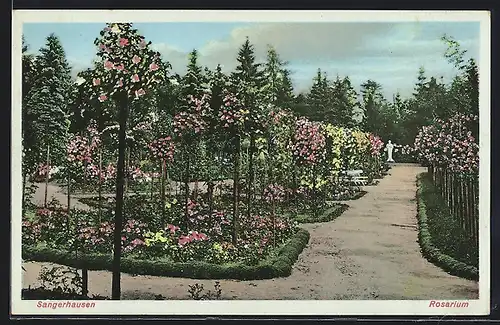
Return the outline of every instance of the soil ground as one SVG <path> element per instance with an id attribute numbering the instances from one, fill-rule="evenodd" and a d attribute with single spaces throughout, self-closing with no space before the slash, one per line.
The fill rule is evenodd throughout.
<path id="1" fill-rule="evenodd" d="M 357 200 L 344 202 L 351 207 L 333 222 L 303 225 L 311 234 L 310 242 L 295 264 L 291 276 L 277 279 L 244 281 L 232 280 L 221 280 L 222 298 L 246 300 L 264 299 L 269 300 L 361 300 L 478 299 L 478 283 L 449 275 L 423 258 L 417 240 L 417 227 L 415 194 L 416 190 L 416 176 L 427 169 L 409 164 L 396 164 L 378 185 L 362 188 L 368 193 Z M 188 286 L 196 283 L 203 284 L 204 288 L 213 290 L 214 280 L 202 280 L 121 274 L 122 299 L 152 299 L 159 294 L 169 299 L 189 299 Z M 111 292 L 111 271 L 90 271 L 89 276 L 89 293 L 110 296 Z M 31 263 L 25 263 L 23 288 L 36 285 L 38 274 L 42 266 L 49 263 Z M 49 195 L 65 201 L 65 196 L 56 186 L 49 186 Z M 36 196 L 38 202 L 43 201 L 43 189 L 39 189 Z"/>

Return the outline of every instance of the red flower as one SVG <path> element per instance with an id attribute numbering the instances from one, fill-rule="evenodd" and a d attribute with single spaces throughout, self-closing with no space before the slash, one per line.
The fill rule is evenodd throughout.
<path id="1" fill-rule="evenodd" d="M 138 82 L 140 79 L 138 75 L 139 74 L 134 74 L 131 78 L 132 82 Z"/>
<path id="2" fill-rule="evenodd" d="M 191 238 L 186 236 L 180 236 L 178 242 L 179 245 L 182 246 L 183 246 L 188 243 L 191 242 Z"/>
<path id="3" fill-rule="evenodd" d="M 124 64 L 122 63 L 123 64 L 115 65 L 115 69 L 119 71 L 123 71 L 124 69 Z"/>
<path id="4" fill-rule="evenodd" d="M 99 97 L 99 101 L 101 102 L 105 102 L 103 101 L 107 100 L 107 96 L 103 94 L 104 95 L 100 95 Z"/>
<path id="5" fill-rule="evenodd" d="M 101 83 L 99 78 L 94 78 L 93 81 L 93 85 L 96 86 L 100 85 L 100 83 Z"/>
<path id="6" fill-rule="evenodd" d="M 119 43 L 119 45 L 123 47 L 128 45 L 129 43 L 128 39 L 124 38 L 120 38 Z"/>

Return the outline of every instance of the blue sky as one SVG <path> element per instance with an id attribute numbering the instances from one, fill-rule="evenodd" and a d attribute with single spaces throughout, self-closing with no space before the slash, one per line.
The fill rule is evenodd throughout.
<path id="1" fill-rule="evenodd" d="M 447 62 L 443 55 L 446 47 L 439 39 L 445 33 L 455 38 L 467 52 L 467 57 L 479 58 L 479 22 L 438 22 L 372 23 L 223 23 L 206 22 L 200 23 L 134 23 L 136 27 L 172 65 L 175 72 L 184 73 L 188 54 L 194 47 L 200 51 L 200 63 L 213 69 L 219 62 L 226 71 L 231 71 L 236 63 L 237 50 L 247 36 L 255 47 L 257 60 L 264 61 L 268 44 L 273 45 L 283 59 L 289 62 L 295 88 L 299 91 L 307 90 L 312 85 L 312 79 L 319 67 L 331 78 L 349 76 L 358 90 L 361 83 L 370 78 L 382 84 L 385 95 L 390 99 L 397 90 L 404 96 L 410 95 L 420 66 L 425 68 L 429 76 L 443 76 L 445 81 L 450 80 L 457 72 L 453 66 Z M 23 25 L 23 33 L 31 51 L 35 53 L 43 46 L 48 35 L 54 33 L 60 38 L 68 59 L 75 72 L 90 66 L 92 60 L 95 56 L 94 40 L 105 24 L 93 23 L 31 23 Z"/>

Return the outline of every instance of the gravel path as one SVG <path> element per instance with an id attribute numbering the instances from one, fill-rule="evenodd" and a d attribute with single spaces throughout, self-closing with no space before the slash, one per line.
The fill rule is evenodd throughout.
<path id="1" fill-rule="evenodd" d="M 389 299 L 393 300 L 410 299 L 478 299 L 478 283 L 449 275 L 423 258 L 417 240 L 417 228 L 415 195 L 417 174 L 424 172 L 426 168 L 410 165 L 396 165 L 378 185 L 364 188 L 368 193 L 358 200 L 345 202 L 351 207 L 334 221 L 320 224 L 304 224 L 311 234 L 310 242 L 297 261 L 291 275 L 286 278 L 247 281 L 229 280 L 220 281 L 223 299 L 313 300 L 318 299 L 334 300 L 347 299 Z M 160 294 L 170 299 L 189 299 L 188 286 L 199 282 L 207 289 L 213 289 L 214 281 L 148 276 L 134 276 L 122 274 L 122 299 L 154 299 L 154 295 Z M 89 294 L 111 295 L 111 273 L 106 271 L 93 271 L 89 273 Z M 25 263 L 24 287 L 35 284 L 40 269 L 45 263 Z"/>

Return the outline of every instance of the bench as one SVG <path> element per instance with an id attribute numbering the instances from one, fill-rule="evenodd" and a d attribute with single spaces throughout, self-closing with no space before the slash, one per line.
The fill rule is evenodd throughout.
<path id="1" fill-rule="evenodd" d="M 345 175 L 342 179 L 344 181 L 348 182 L 357 186 L 366 186 L 368 182 L 368 177 L 366 176 L 360 176 L 363 174 L 363 170 L 349 170 L 342 173 Z"/>

